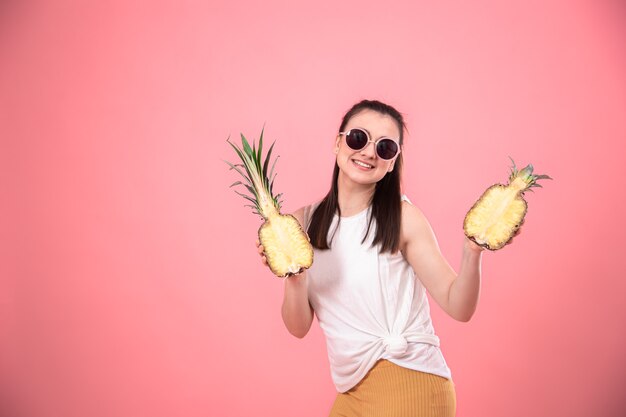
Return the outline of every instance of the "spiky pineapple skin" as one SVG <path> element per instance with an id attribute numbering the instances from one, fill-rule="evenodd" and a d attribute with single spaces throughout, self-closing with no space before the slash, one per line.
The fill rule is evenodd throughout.
<path id="1" fill-rule="evenodd" d="M 313 262 L 313 251 L 308 234 L 304 230 L 296 218 L 290 214 L 281 214 L 268 220 L 261 225 L 258 231 L 259 241 L 264 249 L 263 253 L 266 258 L 268 266 L 273 273 L 278 277 L 283 278 L 298 274 L 309 268 Z M 279 219 L 283 222 L 289 222 L 293 224 L 292 228 L 293 232 L 286 243 L 286 245 L 276 245 L 271 242 L 272 238 L 271 233 L 268 229 L 271 229 L 273 219 Z M 296 252 L 299 256 L 295 263 L 299 268 L 290 270 L 285 267 L 281 267 L 279 264 L 284 257 L 288 257 L 293 248 L 284 246 L 293 246 L 298 245 Z"/>
<path id="2" fill-rule="evenodd" d="M 494 184 L 488 188 L 474 204 L 467 213 L 464 220 L 463 227 L 465 235 L 476 244 L 491 251 L 495 251 L 501 249 L 509 243 L 516 235 L 524 222 L 528 209 L 528 205 L 526 201 L 523 197 L 523 193 L 519 193 L 516 198 L 524 204 L 524 209 L 522 214 L 519 218 L 519 221 L 513 226 L 510 229 L 509 237 L 498 244 L 492 246 L 487 242 L 479 242 L 476 237 L 469 230 L 470 223 L 473 219 L 473 216 L 477 215 L 477 211 L 481 209 L 483 204 L 487 199 L 490 193 L 495 189 L 500 188 L 504 189 L 508 186 L 501 184 Z"/>

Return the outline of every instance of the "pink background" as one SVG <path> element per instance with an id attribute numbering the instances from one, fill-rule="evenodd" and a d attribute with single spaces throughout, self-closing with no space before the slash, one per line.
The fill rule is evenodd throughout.
<path id="1" fill-rule="evenodd" d="M 262 266 L 253 246 L 259 221 L 228 186 L 237 178 L 221 160 L 235 158 L 225 139 L 243 133 L 254 139 L 265 123 L 267 140 L 277 140 L 277 189 L 284 193 L 288 212 L 321 197 L 328 189 L 333 162 L 332 145 L 342 114 L 357 100 L 374 97 L 391 103 L 406 115 L 409 129 L 405 151 L 404 191 L 427 214 L 450 265 L 459 268 L 464 214 L 489 184 L 506 181 L 510 154 L 521 167 L 532 162 L 538 172 L 555 178 L 527 196 L 529 211 L 523 231 L 512 246 L 483 256 L 483 285 L 479 309 L 470 323 L 456 323 L 432 303 L 433 319 L 458 390 L 458 416 L 616 416 L 625 414 L 626 359 L 624 250 L 626 102 L 626 6 L 616 1 L 487 1 L 323 2 L 295 7 L 290 1 L 241 2 L 225 1 L 118 1 L 1 2 L 0 7 L 0 211 L 0 415 L 13 417 L 136 416 L 325 416 L 334 399 L 324 341 L 317 322 L 304 340 L 289 336 L 280 319 L 283 284 Z"/>

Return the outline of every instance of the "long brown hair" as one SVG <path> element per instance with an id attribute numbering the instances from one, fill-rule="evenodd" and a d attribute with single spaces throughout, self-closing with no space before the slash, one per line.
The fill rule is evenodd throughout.
<path id="1" fill-rule="evenodd" d="M 402 152 L 396 158 L 394 169 L 386 174 L 376 185 L 371 204 L 372 208 L 367 229 L 361 243 L 365 242 L 370 231 L 373 221 L 376 221 L 376 232 L 372 245 L 381 244 L 381 252 L 387 251 L 393 253 L 398 252 L 400 241 L 401 207 L 401 192 L 400 187 L 402 163 Z M 335 214 L 340 222 L 341 211 L 338 202 L 338 182 L 339 168 L 336 161 L 330 190 L 313 213 L 310 225 L 307 230 L 313 246 L 318 249 L 329 249 L 333 236 L 328 240 L 328 233 Z M 339 132 L 343 132 L 350 119 L 358 113 L 365 110 L 372 110 L 391 117 L 397 122 L 400 133 L 399 143 L 403 144 L 404 131 L 406 127 L 402 114 L 392 107 L 379 101 L 373 100 L 363 100 L 353 106 L 343 117 Z"/>

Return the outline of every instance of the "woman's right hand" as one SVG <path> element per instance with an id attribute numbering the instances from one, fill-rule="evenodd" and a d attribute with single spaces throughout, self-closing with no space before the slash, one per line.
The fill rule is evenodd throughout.
<path id="1" fill-rule="evenodd" d="M 261 258 L 262 263 L 266 266 L 268 266 L 267 261 L 267 259 L 264 254 L 264 249 L 263 245 L 261 245 L 259 240 L 257 238 L 256 242 L 257 250 Z"/>

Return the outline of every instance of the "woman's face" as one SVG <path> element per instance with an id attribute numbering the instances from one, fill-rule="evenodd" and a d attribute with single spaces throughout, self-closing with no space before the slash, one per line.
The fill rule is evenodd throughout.
<path id="1" fill-rule="evenodd" d="M 387 173 L 392 171 L 398 155 L 390 160 L 381 159 L 376 153 L 375 144 L 370 142 L 363 149 L 356 151 L 350 148 L 346 143 L 345 135 L 338 135 L 336 142 L 335 151 L 340 172 L 353 182 L 364 185 L 374 184 L 381 180 Z M 353 128 L 359 128 L 368 132 L 371 140 L 375 141 L 384 136 L 399 141 L 400 133 L 396 120 L 391 117 L 372 110 L 363 110 L 352 117 L 348 122 L 344 130 L 346 132 Z"/>

